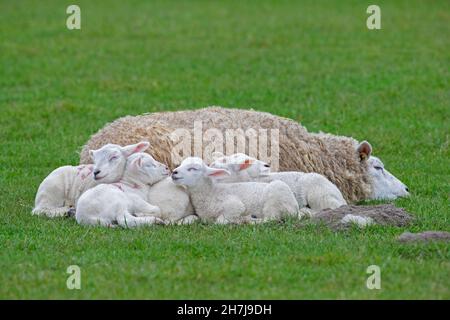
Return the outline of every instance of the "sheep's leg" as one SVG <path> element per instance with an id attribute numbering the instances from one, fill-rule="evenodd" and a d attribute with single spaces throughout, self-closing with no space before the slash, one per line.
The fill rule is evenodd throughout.
<path id="1" fill-rule="evenodd" d="M 324 209 L 335 209 L 347 204 L 338 188 L 326 178 L 320 175 L 313 174 L 309 174 L 304 177 L 304 182 L 308 187 L 305 191 L 305 196 L 308 205 L 311 209 L 313 213 L 317 212 Z"/>
<path id="2" fill-rule="evenodd" d="M 179 225 L 186 225 L 191 224 L 195 222 L 199 219 L 199 217 L 195 215 L 190 215 L 185 217 L 184 217 L 176 221 L 176 224 Z"/>
<path id="3" fill-rule="evenodd" d="M 67 216 L 71 209 L 71 207 L 67 206 L 64 206 L 60 207 L 55 207 L 51 208 L 41 207 L 36 207 L 32 210 L 32 214 L 35 215 L 43 215 L 51 218 Z"/>
<path id="4" fill-rule="evenodd" d="M 245 222 L 245 218 L 243 216 L 246 210 L 246 207 L 238 197 L 231 197 L 223 202 L 221 206 L 222 206 L 221 214 L 216 218 L 216 223 L 221 224 L 229 224 L 227 223 L 241 224 Z"/>
<path id="5" fill-rule="evenodd" d="M 80 221 L 76 221 L 80 224 L 85 225 L 95 226 L 110 227 L 112 228 L 117 227 L 117 224 L 110 220 L 110 219 L 95 217 L 85 217 Z"/>
<path id="6" fill-rule="evenodd" d="M 133 203 L 133 214 L 137 217 L 151 216 L 155 216 L 159 218 L 161 217 L 161 211 L 159 207 L 157 206 L 152 205 L 138 197 L 135 197 L 132 199 Z"/>
<path id="7" fill-rule="evenodd" d="M 144 226 L 156 224 L 163 224 L 164 222 L 160 219 L 156 217 L 152 216 L 150 216 L 136 217 L 127 212 L 123 215 L 119 216 L 117 219 L 117 223 L 121 226 L 125 228 L 131 228 Z"/>

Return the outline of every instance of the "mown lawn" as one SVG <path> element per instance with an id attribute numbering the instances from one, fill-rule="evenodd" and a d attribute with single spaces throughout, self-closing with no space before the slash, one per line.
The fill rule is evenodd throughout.
<path id="1" fill-rule="evenodd" d="M 86 1 L 0 1 L 0 139 L 0 298 L 286 298 L 290 299 L 331 298 L 377 299 L 406 298 L 450 298 L 450 252 L 448 243 L 401 245 L 395 238 L 404 231 L 450 230 L 449 197 L 450 166 L 449 147 L 450 105 L 450 3 L 446 1 L 375 1 L 382 9 L 382 30 L 370 31 L 366 28 L 366 7 L 372 3 L 361 1 Z M 246 108 L 251 107 L 298 120 L 311 131 L 324 131 L 370 141 L 387 168 L 408 185 L 413 196 L 394 202 L 416 215 L 417 221 L 409 228 L 377 227 L 335 234 L 324 227 L 304 226 L 295 221 L 259 226 L 216 226 L 204 225 L 159 227 L 136 230 L 114 230 L 81 227 L 69 218 L 52 220 L 31 215 L 35 192 L 42 179 L 53 169 L 64 164 L 77 164 L 79 149 L 95 131 L 119 116 L 155 111 L 205 107 L 209 105 Z M 73 2 L 81 6 L 82 30 L 66 30 L 66 7 Z M 366 268 L 373 264 L 381 266 L 382 290 L 366 289 Z M 74 264 L 81 267 L 82 290 L 68 290 L 66 267 Z"/>

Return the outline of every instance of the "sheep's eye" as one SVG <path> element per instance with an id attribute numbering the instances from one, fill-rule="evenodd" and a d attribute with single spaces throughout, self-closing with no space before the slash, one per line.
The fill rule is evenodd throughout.
<path id="1" fill-rule="evenodd" d="M 382 170 L 384 169 L 380 166 L 375 166 L 373 167 L 377 170 Z"/>
<path id="2" fill-rule="evenodd" d="M 117 159 L 119 157 L 116 156 L 114 156 L 110 158 L 109 161 L 112 161 Z"/>
<path id="3" fill-rule="evenodd" d="M 199 169 L 192 167 L 187 170 L 189 171 L 196 171 Z"/>
<path id="4" fill-rule="evenodd" d="M 270 165 L 266 164 L 265 163 L 264 167 L 270 167 Z"/>

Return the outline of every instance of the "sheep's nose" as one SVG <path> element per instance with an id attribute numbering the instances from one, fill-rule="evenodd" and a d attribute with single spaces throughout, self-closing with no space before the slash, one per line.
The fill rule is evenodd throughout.
<path id="1" fill-rule="evenodd" d="M 405 187 L 406 192 L 409 192 L 409 188 L 407 187 Z"/>
<path id="2" fill-rule="evenodd" d="M 95 170 L 94 173 L 93 171 L 94 177 L 98 175 L 101 171 L 102 170 L 97 170 L 99 169 Z"/>
<path id="3" fill-rule="evenodd" d="M 175 170 L 171 173 L 174 174 L 178 174 L 178 172 L 179 171 Z"/>

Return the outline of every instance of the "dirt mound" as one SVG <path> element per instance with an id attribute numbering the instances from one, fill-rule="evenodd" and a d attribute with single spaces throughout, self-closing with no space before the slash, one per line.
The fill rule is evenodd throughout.
<path id="1" fill-rule="evenodd" d="M 345 229 L 354 224 L 345 221 L 354 221 L 362 227 L 372 224 L 395 226 L 399 226 L 400 227 L 409 225 L 413 220 L 415 218 L 402 208 L 398 208 L 390 204 L 383 204 L 381 205 L 377 205 L 357 206 L 359 205 L 342 206 L 336 209 L 325 209 L 320 211 L 311 218 L 311 221 L 318 223 L 323 223 L 333 229 L 338 230 Z M 346 216 L 356 218 L 356 219 L 342 219 Z M 362 221 L 360 225 L 359 221 Z"/>
<path id="2" fill-rule="evenodd" d="M 398 237 L 398 241 L 401 242 L 405 243 L 414 242 L 419 242 L 419 241 L 423 242 L 438 241 L 438 240 L 443 241 L 450 241 L 450 234 L 449 232 L 439 231 L 424 231 L 426 232 L 416 233 L 405 232 Z"/>

